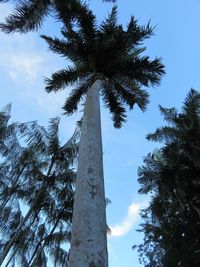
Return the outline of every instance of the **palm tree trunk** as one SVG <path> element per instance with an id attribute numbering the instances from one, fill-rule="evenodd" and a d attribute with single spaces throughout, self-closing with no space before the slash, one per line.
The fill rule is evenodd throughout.
<path id="1" fill-rule="evenodd" d="M 75 192 L 74 207 L 72 225 L 72 235 L 69 262 L 69 267 L 108 267 L 107 242 L 106 234 L 107 230 L 105 208 L 106 208 L 104 187 L 103 172 L 102 147 L 100 115 L 99 90 L 101 83 L 98 79 L 88 91 L 84 112 L 84 115 L 82 124 L 81 137 L 79 149 L 78 166 L 76 186 Z"/>

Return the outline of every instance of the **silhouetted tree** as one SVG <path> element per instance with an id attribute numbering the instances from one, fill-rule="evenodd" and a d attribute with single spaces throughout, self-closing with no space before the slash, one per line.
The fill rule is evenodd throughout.
<path id="1" fill-rule="evenodd" d="M 60 246 L 63 242 L 69 241 L 70 235 L 69 234 L 72 216 L 73 196 L 73 187 L 75 175 L 73 168 L 73 164 L 77 154 L 77 147 L 78 129 L 65 145 L 61 145 L 58 134 L 59 118 L 50 119 L 50 124 L 48 130 L 34 122 L 15 124 L 14 132 L 4 139 L 1 151 L 3 156 L 0 166 L 1 213 L 0 228 L 2 237 L 0 262 L 2 263 L 10 251 L 11 257 L 17 256 L 20 260 L 22 266 L 28 266 L 36 262 L 41 266 L 45 263 L 46 257 L 44 250 L 46 247 L 48 252 L 58 262 L 66 267 L 67 259 L 67 252 L 63 250 Z M 28 209 L 27 214 L 23 215 L 20 208 L 19 201 L 25 204 Z"/>
<path id="2" fill-rule="evenodd" d="M 138 247 L 141 260 L 143 260 L 145 267 L 165 267 L 172 266 L 195 267 L 199 266 L 200 258 L 200 253 L 199 249 L 200 245 L 200 167 L 200 93 L 192 89 L 187 96 L 180 114 L 175 108 L 170 109 L 160 108 L 161 113 L 168 125 L 158 128 L 154 133 L 147 136 L 149 140 L 162 142 L 164 146 L 156 152 L 150 154 L 145 158 L 144 165 L 139 170 L 139 182 L 141 186 L 140 193 L 152 195 L 149 207 L 143 211 L 141 215 L 144 221 L 140 230 L 145 234 L 144 243 Z"/>

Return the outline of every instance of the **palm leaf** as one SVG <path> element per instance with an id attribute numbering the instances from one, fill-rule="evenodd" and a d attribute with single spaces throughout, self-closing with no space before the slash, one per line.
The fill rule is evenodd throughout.
<path id="1" fill-rule="evenodd" d="M 51 2 L 50 0 L 45 0 L 41 1 L 39 0 L 36 0 L 32 1 L 22 1 L 16 5 L 16 7 L 14 13 L 8 16 L 6 19 L 5 23 L 1 23 L 0 25 L 0 29 L 4 32 L 6 33 L 17 32 L 25 33 L 29 31 L 36 30 L 37 30 L 42 26 L 43 22 L 45 16 L 48 15 L 49 9 Z"/>
<path id="2" fill-rule="evenodd" d="M 78 87 L 75 89 L 73 89 L 70 95 L 67 99 L 63 107 L 64 111 L 65 109 L 65 114 L 71 114 L 78 109 L 78 104 L 81 100 L 83 96 L 87 93 L 88 88 L 94 83 L 95 79 L 95 75 L 94 75 L 92 76 L 88 78 L 87 77 L 85 81 L 82 81 L 82 84 Z"/>
<path id="3" fill-rule="evenodd" d="M 45 89 L 48 93 L 53 91 L 56 92 L 59 90 L 64 89 L 65 89 L 65 87 L 74 83 L 77 82 L 77 81 L 80 76 L 80 74 L 75 68 L 71 67 L 67 67 L 69 68 L 65 70 L 61 70 L 57 72 L 56 72 L 52 75 L 51 79 L 46 78 L 45 81 L 46 85 Z"/>

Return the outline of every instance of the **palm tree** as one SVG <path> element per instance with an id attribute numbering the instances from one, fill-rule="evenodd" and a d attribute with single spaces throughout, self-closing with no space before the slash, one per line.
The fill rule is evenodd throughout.
<path id="1" fill-rule="evenodd" d="M 98 26 L 94 15 L 89 10 L 85 16 L 80 18 L 75 28 L 69 24 L 70 30 L 62 29 L 63 39 L 60 39 L 43 36 L 52 51 L 70 60 L 72 64 L 68 67 L 53 74 L 50 79 L 46 79 L 46 92 L 57 91 L 64 88 L 69 85 L 75 85 L 75 87 L 66 101 L 64 105 L 65 114 L 69 115 L 76 111 L 82 98 L 86 95 L 79 152 L 78 165 L 78 171 L 76 185 L 72 230 L 72 235 L 69 266 L 71 267 L 108 266 L 107 257 L 105 202 L 102 157 L 102 149 L 100 115 L 99 94 L 101 94 L 106 105 L 112 114 L 115 128 L 120 128 L 126 119 L 126 113 L 125 104 L 132 110 L 136 103 L 143 112 L 148 104 L 148 93 L 140 87 L 144 86 L 151 86 L 159 84 L 161 77 L 164 73 L 164 68 L 159 59 L 157 58 L 151 61 L 149 57 L 141 55 L 146 49 L 140 46 L 144 40 L 152 35 L 153 29 L 149 24 L 142 27 L 138 26 L 137 22 L 132 16 L 126 31 L 117 22 L 117 11 L 115 6 L 108 18 Z"/>
<path id="2" fill-rule="evenodd" d="M 38 125 L 37 122 L 32 122 L 15 125 L 15 135 L 12 135 L 9 140 L 5 140 L 4 151 L 4 161 L 1 166 L 8 166 L 9 173 L 1 178 L 1 192 L 2 190 L 1 201 L 3 204 L 1 208 L 2 220 L 4 220 L 5 214 L 8 214 L 8 210 L 12 209 L 13 203 L 17 199 L 22 201 L 30 207 L 24 218 L 18 209 L 11 217 L 11 222 L 14 215 L 17 216 L 18 220 L 15 220 L 11 231 L 4 227 L 5 223 L 1 223 L 4 236 L 7 236 L 8 241 L 5 245 L 0 258 L 1 265 L 10 250 L 18 244 L 19 240 L 24 240 L 23 245 L 27 243 L 24 239 L 26 237 L 24 227 L 28 232 L 33 223 L 35 228 L 38 222 L 39 212 L 43 211 L 43 215 L 55 225 L 52 235 L 63 217 L 66 223 L 70 222 L 72 217 L 73 189 L 73 185 L 75 173 L 71 168 L 77 153 L 77 147 L 76 142 L 78 135 L 77 129 L 74 134 L 66 144 L 61 147 L 58 134 L 59 118 L 50 119 L 50 125 L 48 131 L 43 127 Z M 21 147 L 20 143 L 16 138 L 16 131 L 18 134 L 17 138 L 21 137 L 26 144 L 27 142 L 27 147 Z M 43 245 L 46 238 L 38 236 L 43 240 L 37 241 Z M 37 249 L 32 258 L 38 256 Z M 19 247 L 14 251 L 19 252 Z M 63 195 L 65 196 L 63 200 Z M 31 234 L 33 235 L 33 230 Z"/>
<path id="3" fill-rule="evenodd" d="M 188 94 L 182 108 L 180 113 L 174 108 L 169 109 L 160 107 L 160 111 L 167 123 L 168 124 L 158 128 L 154 133 L 147 135 L 148 140 L 161 142 L 163 145 L 159 150 L 149 155 L 145 158 L 144 165 L 138 169 L 139 181 L 141 188 L 139 192 L 143 194 L 148 194 L 152 197 L 149 206 L 141 214 L 144 221 L 141 225 L 141 230 L 145 236 L 143 244 L 138 247 L 139 254 L 146 267 L 154 266 L 169 267 L 183 266 L 187 267 L 192 266 L 199 267 L 200 255 L 199 247 L 200 243 L 200 200 L 199 202 L 200 189 L 199 185 L 200 169 L 200 93 L 192 89 Z"/>
<path id="4" fill-rule="evenodd" d="M 178 175 L 170 175 L 171 179 L 166 179 L 167 186 L 176 185 L 176 197 L 181 207 L 187 205 L 191 206 L 200 218 L 200 203 L 197 196 L 200 192 L 197 185 L 199 178 L 199 170 L 200 162 L 199 158 L 200 152 L 200 145 L 199 141 L 200 133 L 200 95 L 198 91 L 191 89 L 187 96 L 183 105 L 182 111 L 180 114 L 175 108 L 167 109 L 160 106 L 160 111 L 168 125 L 159 128 L 153 133 L 148 135 L 146 139 L 154 141 L 165 142 L 165 146 L 163 150 L 164 155 L 167 160 L 167 164 L 168 168 L 165 170 Z M 182 166 L 182 168 L 178 169 L 174 166 L 174 161 L 178 166 Z M 190 173 L 192 173 L 191 179 L 188 179 Z"/>

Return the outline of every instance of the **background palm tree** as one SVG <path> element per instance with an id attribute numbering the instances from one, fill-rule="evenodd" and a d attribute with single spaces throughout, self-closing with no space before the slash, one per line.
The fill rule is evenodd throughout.
<path id="1" fill-rule="evenodd" d="M 10 251 L 11 258 L 16 255 L 20 258 L 21 266 L 27 266 L 26 264 L 32 264 L 37 261 L 44 261 L 46 258 L 44 251 L 46 247 L 51 251 L 50 255 L 54 256 L 55 260 L 66 266 L 67 254 L 60 246 L 63 242 L 68 241 L 70 237 L 69 233 L 72 216 L 73 192 L 73 186 L 75 175 L 73 168 L 77 153 L 77 141 L 79 133 L 78 128 L 66 144 L 62 145 L 60 143 L 58 134 L 59 118 L 51 119 L 48 131 L 43 127 L 34 122 L 15 124 L 15 130 L 12 135 L 4 139 L 2 161 L 0 165 L 1 173 L 0 180 L 1 200 L 1 218 L 0 222 L 2 239 L 1 246 L 2 253 L 0 259 L 1 264 Z M 28 209 L 27 214 L 23 216 L 20 209 L 19 201 L 24 203 Z"/>
<path id="2" fill-rule="evenodd" d="M 143 86 L 150 86 L 159 84 L 161 78 L 164 73 L 164 68 L 159 59 L 150 60 L 149 57 L 141 55 L 146 49 L 140 46 L 144 40 L 152 35 L 153 30 L 149 24 L 142 27 L 138 26 L 137 21 L 132 17 L 126 31 L 117 22 L 117 11 L 115 6 L 107 19 L 98 26 L 94 15 L 89 10 L 83 18 L 81 16 L 75 28 L 71 23 L 67 29 L 62 30 L 63 40 L 46 36 L 42 36 L 47 42 L 51 50 L 70 60 L 72 64 L 68 67 L 53 74 L 50 79 L 46 79 L 47 84 L 46 89 L 47 92 L 57 91 L 64 88 L 69 85 L 77 86 L 72 91 L 64 105 L 65 114 L 69 115 L 78 109 L 78 104 L 85 95 L 87 95 L 86 99 L 82 126 L 78 165 L 78 175 L 76 185 L 70 255 L 70 267 L 75 266 L 87 267 L 91 265 L 103 266 L 107 266 L 106 229 L 104 185 L 103 178 L 102 153 L 99 98 L 99 93 L 101 93 L 105 104 L 109 109 L 113 117 L 115 127 L 120 128 L 126 119 L 126 113 L 125 104 L 132 110 L 136 103 L 141 110 L 145 111 L 148 101 L 148 93 L 140 87 Z"/>
<path id="3" fill-rule="evenodd" d="M 141 186 L 140 193 L 145 194 L 150 194 L 151 198 L 149 207 L 142 212 L 143 223 L 140 230 L 145 234 L 144 242 L 138 248 L 140 258 L 143 262 L 145 267 L 156 266 L 164 267 L 171 266 L 182 266 L 187 267 L 191 266 L 198 267 L 200 259 L 199 247 L 200 243 L 199 233 L 200 231 L 200 218 L 199 214 L 200 208 L 200 203 L 199 199 L 200 191 L 200 170 L 199 166 L 200 150 L 200 93 L 194 90 L 190 90 L 183 105 L 182 111 L 179 113 L 175 108 L 167 109 L 160 107 L 161 113 L 168 125 L 159 128 L 153 133 L 148 135 L 147 138 L 152 141 L 158 141 L 164 144 L 162 148 L 149 155 L 145 158 L 144 165 L 139 168 L 139 182 Z"/>

